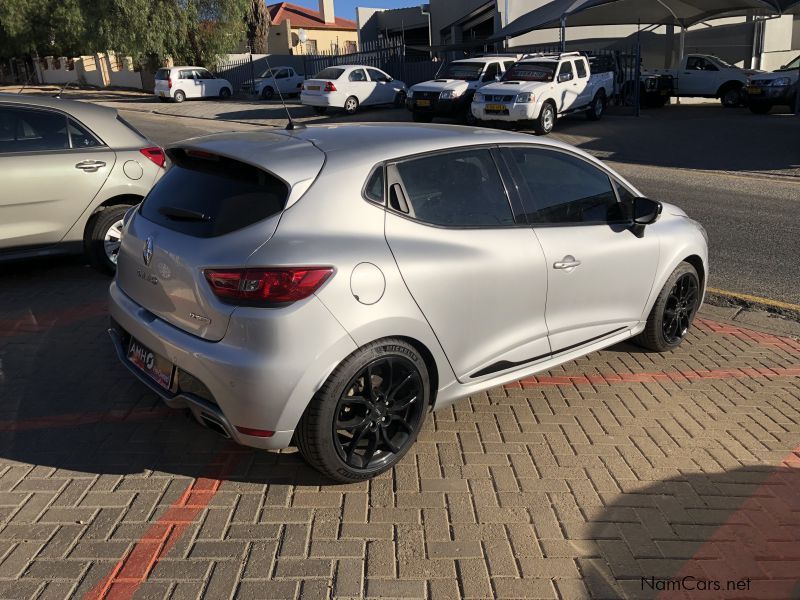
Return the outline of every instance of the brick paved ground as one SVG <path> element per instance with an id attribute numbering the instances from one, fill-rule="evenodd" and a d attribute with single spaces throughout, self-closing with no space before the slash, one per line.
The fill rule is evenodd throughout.
<path id="1" fill-rule="evenodd" d="M 800 343 L 716 322 L 706 313 L 683 349 L 660 357 L 624 344 L 567 365 L 551 373 L 473 397 L 430 417 L 415 448 L 394 471 L 366 484 L 330 486 L 302 463 L 295 452 L 265 453 L 234 447 L 177 412 L 169 411 L 118 365 L 104 332 L 106 279 L 72 261 L 55 260 L 3 268 L 0 302 L 0 598 L 324 598 L 390 597 L 405 598 L 647 598 L 656 595 L 641 579 L 679 577 L 720 580 L 723 592 L 664 592 L 663 598 L 800 598 Z M 741 581 L 750 591 L 725 592 L 727 580 Z"/>

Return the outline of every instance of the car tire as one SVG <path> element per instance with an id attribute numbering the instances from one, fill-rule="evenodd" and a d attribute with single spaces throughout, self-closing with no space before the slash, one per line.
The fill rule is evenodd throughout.
<path id="1" fill-rule="evenodd" d="M 387 338 L 369 344 L 357 350 L 336 367 L 305 410 L 295 433 L 298 448 L 307 462 L 318 471 L 337 482 L 353 482 L 367 480 L 390 469 L 399 462 L 414 442 L 423 424 L 430 402 L 430 378 L 425 362 L 416 349 L 403 339 Z M 368 376 L 370 388 L 364 387 Z"/>
<path id="2" fill-rule="evenodd" d="M 325 115 L 327 112 L 327 107 L 324 107 L 317 106 L 313 107 L 314 112 L 318 115 Z"/>
<path id="3" fill-rule="evenodd" d="M 588 119 L 592 121 L 600 120 L 605 111 L 606 103 L 606 97 L 604 92 L 600 89 L 595 96 L 589 108 L 586 113 Z"/>
<path id="4" fill-rule="evenodd" d="M 130 205 L 114 205 L 104 209 L 92 217 L 87 227 L 84 242 L 85 253 L 92 267 L 105 274 L 113 275 L 116 270 L 116 259 L 119 248 L 120 231 L 122 220 Z"/>
<path id="5" fill-rule="evenodd" d="M 680 346 L 689 330 L 699 308 L 701 297 L 700 279 L 694 266 L 683 261 L 672 273 L 659 294 L 647 320 L 645 330 L 633 340 L 642 347 L 658 352 L 667 352 Z"/>
<path id="6" fill-rule="evenodd" d="M 186 98 L 185 94 L 182 90 L 177 90 L 174 94 L 173 98 L 174 102 L 178 103 L 182 103 Z"/>
<path id="7" fill-rule="evenodd" d="M 477 126 L 478 120 L 472 112 L 470 107 L 468 106 L 466 110 L 463 114 L 462 119 L 463 123 L 468 126 Z"/>
<path id="8" fill-rule="evenodd" d="M 720 92 L 720 101 L 723 106 L 727 108 L 736 108 L 742 104 L 742 87 L 732 86 L 733 85 L 723 88 Z"/>
<path id="9" fill-rule="evenodd" d="M 231 90 L 226 87 L 224 87 L 220 90 L 219 97 L 222 100 L 226 100 L 230 98 L 232 94 Z"/>
<path id="10" fill-rule="evenodd" d="M 359 103 L 358 99 L 354 96 L 350 96 L 345 100 L 344 105 L 344 110 L 348 115 L 352 115 L 356 114 L 359 108 Z"/>
<path id="11" fill-rule="evenodd" d="M 544 103 L 538 118 L 534 120 L 534 131 L 539 135 L 547 135 L 553 131 L 557 117 L 555 107 L 552 102 L 548 101 Z"/>
<path id="12" fill-rule="evenodd" d="M 267 86 L 262 90 L 261 97 L 264 100 L 270 100 L 274 97 L 275 93 L 274 89 L 270 86 Z"/>
<path id="13" fill-rule="evenodd" d="M 403 108 L 406 102 L 407 96 L 406 92 L 402 91 L 398 91 L 395 97 L 393 104 L 394 108 Z"/>
<path id="14" fill-rule="evenodd" d="M 752 113 L 761 115 L 768 114 L 772 109 L 772 105 L 766 103 L 760 102 L 756 102 L 750 101 L 749 108 Z"/>
<path id="15" fill-rule="evenodd" d="M 412 114 L 412 120 L 417 123 L 431 123 L 433 119 L 432 115 L 415 111 Z"/>

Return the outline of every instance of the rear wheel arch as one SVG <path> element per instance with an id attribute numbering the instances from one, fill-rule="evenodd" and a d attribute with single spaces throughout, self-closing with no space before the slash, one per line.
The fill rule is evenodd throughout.
<path id="1" fill-rule="evenodd" d="M 416 349 L 420 354 L 427 367 L 431 387 L 430 392 L 430 406 L 434 407 L 437 395 L 439 383 L 439 369 L 434 356 L 425 344 L 418 340 L 407 336 L 391 336 L 406 342 Z"/>
<path id="2" fill-rule="evenodd" d="M 133 206 L 139 203 L 143 200 L 143 196 L 132 194 L 124 194 L 122 195 L 114 196 L 104 201 L 96 207 L 93 210 L 84 228 L 84 233 L 90 230 L 92 221 L 104 210 L 112 206 L 127 205 Z"/>

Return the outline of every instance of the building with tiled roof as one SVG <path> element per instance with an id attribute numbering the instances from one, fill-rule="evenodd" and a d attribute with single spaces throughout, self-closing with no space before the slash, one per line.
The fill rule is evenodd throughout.
<path id="1" fill-rule="evenodd" d="M 268 43 L 269 52 L 275 54 L 301 54 L 334 53 L 342 54 L 356 52 L 358 48 L 358 26 L 355 21 L 335 16 L 333 0 L 319 0 L 319 12 L 287 2 L 282 2 L 268 5 L 271 22 Z M 306 42 L 301 41 L 301 30 L 305 32 Z"/>

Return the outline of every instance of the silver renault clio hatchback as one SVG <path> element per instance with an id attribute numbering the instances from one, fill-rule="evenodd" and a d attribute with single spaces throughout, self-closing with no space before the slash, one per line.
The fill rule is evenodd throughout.
<path id="1" fill-rule="evenodd" d="M 188 140 L 166 150 L 173 165 L 140 206 L 126 214 L 116 279 L 110 286 L 111 336 L 121 361 L 171 407 L 188 407 L 200 423 L 244 445 L 268 449 L 297 445 L 308 463 L 337 481 L 355 481 L 372 477 L 396 464 L 413 443 L 429 410 L 445 407 L 457 399 L 539 372 L 631 338 L 653 351 L 670 351 L 682 342 L 701 303 L 709 273 L 705 230 L 678 208 L 647 199 L 618 174 L 590 156 L 565 144 L 508 132 L 450 126 L 395 124 L 319 126 L 287 131 L 218 134 Z"/>

